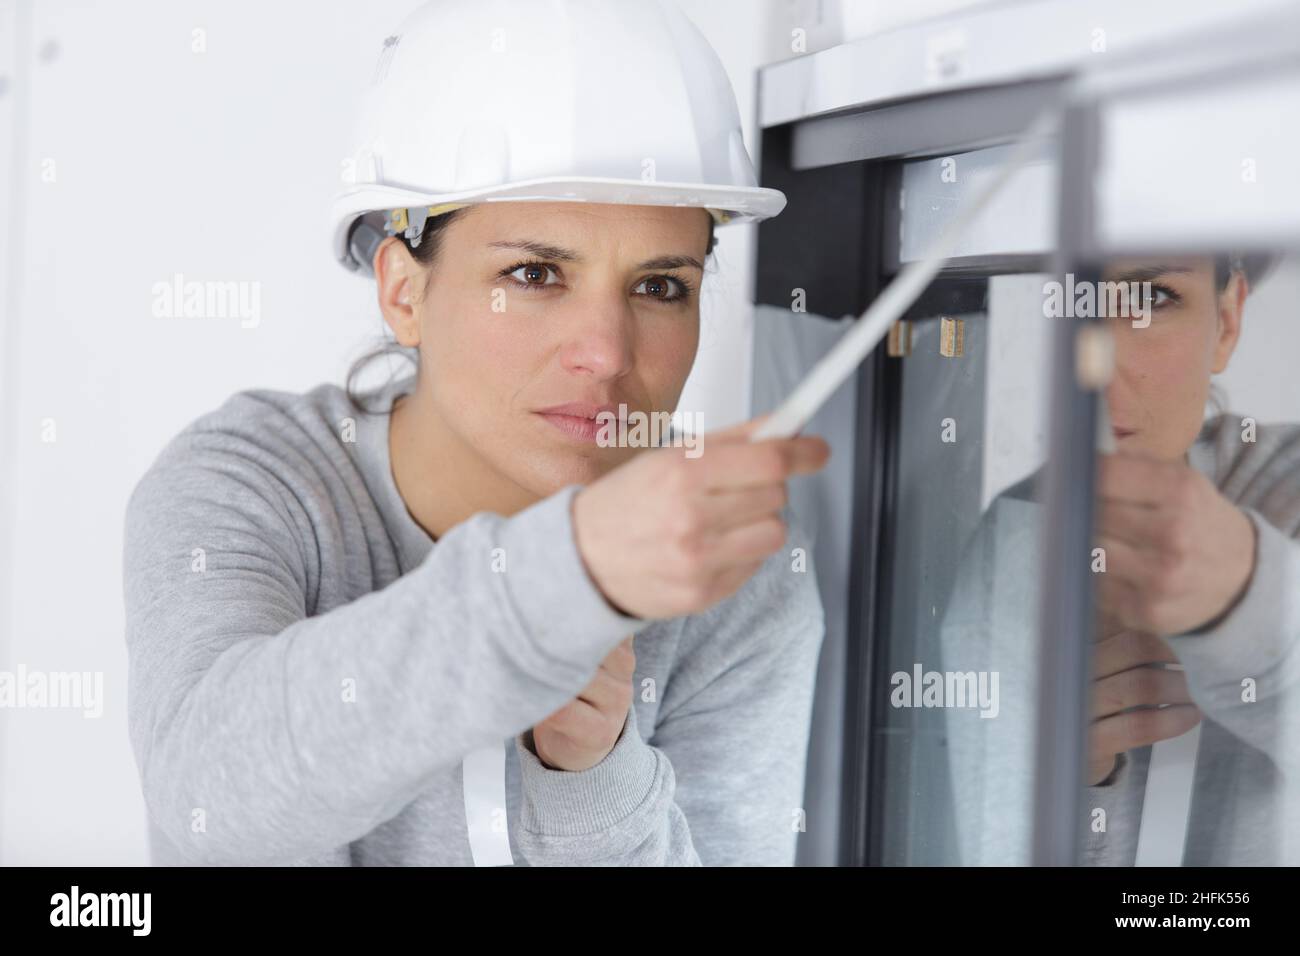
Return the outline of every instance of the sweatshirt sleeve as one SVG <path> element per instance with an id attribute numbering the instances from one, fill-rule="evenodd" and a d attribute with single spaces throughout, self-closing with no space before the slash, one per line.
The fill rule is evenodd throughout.
<path id="1" fill-rule="evenodd" d="M 656 727 L 647 741 L 639 730 L 634 704 L 618 742 L 602 762 L 582 772 L 547 769 L 529 747 L 525 734 L 517 737 L 524 795 L 519 846 L 531 865 L 757 865 L 788 866 L 794 863 L 797 832 L 802 828 L 805 767 L 817 664 L 824 631 L 824 616 L 812 569 L 793 571 L 789 540 L 786 549 L 772 556 L 740 592 L 701 615 L 688 618 Z"/>
<path id="2" fill-rule="evenodd" d="M 573 485 L 509 519 L 484 512 L 443 535 L 423 562 L 389 586 L 311 617 L 310 564 L 322 560 L 300 501 L 252 449 L 202 435 L 169 446 L 133 491 L 125 516 L 124 584 L 129 671 L 128 728 L 150 816 L 186 862 L 198 864 L 270 864 L 292 862 L 347 844 L 399 813 L 437 773 L 454 766 L 469 752 L 514 735 L 560 707 L 585 685 L 606 653 L 645 622 L 614 612 L 587 575 L 570 531 Z M 507 555 L 507 574 L 492 567 L 498 547 Z"/>
<path id="3" fill-rule="evenodd" d="M 1243 509 L 1257 529 L 1256 569 L 1240 601 L 1225 617 L 1203 630 L 1170 637 L 1169 642 L 1184 667 L 1193 699 L 1206 715 L 1252 747 L 1268 755 L 1279 769 L 1292 778 L 1300 778 L 1300 657 L 1300 541 L 1289 537 L 1253 509 Z M 1247 693 L 1248 681 L 1253 681 L 1253 694 Z"/>

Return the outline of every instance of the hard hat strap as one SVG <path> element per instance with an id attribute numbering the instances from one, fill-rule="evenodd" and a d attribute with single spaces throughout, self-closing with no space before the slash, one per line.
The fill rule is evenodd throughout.
<path id="1" fill-rule="evenodd" d="M 413 248 L 418 248 L 428 219 L 470 204 L 453 202 L 427 206 L 397 208 L 389 211 L 385 220 L 385 231 L 390 235 L 403 234 Z"/>

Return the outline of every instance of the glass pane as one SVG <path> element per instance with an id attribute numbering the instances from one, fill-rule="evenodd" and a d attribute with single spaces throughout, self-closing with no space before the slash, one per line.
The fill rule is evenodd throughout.
<path id="1" fill-rule="evenodd" d="M 901 358 L 897 481 L 883 669 L 876 690 L 887 697 L 874 732 L 884 760 L 881 788 L 882 863 L 1012 865 L 1031 862 L 1042 537 L 1051 527 L 1036 489 L 1045 459 L 1048 396 L 1044 376 L 1052 318 L 1070 322 L 1091 307 L 1103 312 L 1113 351 L 1113 373 L 1103 392 L 1113 446 L 1100 456 L 1092 569 L 1098 626 L 1091 655 L 1086 775 L 1078 832 L 1084 865 L 1263 865 L 1300 863 L 1300 746 L 1296 698 L 1300 688 L 1300 397 L 1291 362 L 1300 349 L 1300 263 L 1295 256 L 1218 255 L 1129 257 L 1110 261 L 1089 294 L 1084 278 L 1029 275 L 991 278 L 986 312 L 914 321 L 911 354 Z M 945 327 L 962 332 L 961 355 L 943 355 Z"/>
<path id="2" fill-rule="evenodd" d="M 1045 458 L 1047 407 L 1045 369 L 1051 329 L 1042 312 L 1043 275 L 1008 275 L 989 279 L 986 312 L 928 318 L 913 323 L 911 353 L 900 358 L 901 385 L 897 498 L 895 505 L 885 672 L 877 691 L 887 695 L 875 742 L 884 752 L 882 807 L 882 862 L 890 865 L 1027 863 L 1032 821 L 1033 759 L 1037 680 L 1038 542 L 1043 516 L 1034 485 Z"/>

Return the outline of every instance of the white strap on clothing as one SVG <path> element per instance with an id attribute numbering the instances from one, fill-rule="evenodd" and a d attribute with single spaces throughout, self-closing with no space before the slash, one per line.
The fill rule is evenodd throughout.
<path id="1" fill-rule="evenodd" d="M 1192 729 L 1177 737 L 1158 741 L 1152 747 L 1140 822 L 1135 866 L 1181 866 L 1183 862 L 1194 782 L 1196 761 L 1202 723 L 1198 722 Z"/>
<path id="2" fill-rule="evenodd" d="M 514 865 L 508 838 L 505 776 L 506 750 L 501 744 L 472 751 L 463 760 L 463 777 L 464 799 L 468 833 L 474 865 L 478 867 Z"/>

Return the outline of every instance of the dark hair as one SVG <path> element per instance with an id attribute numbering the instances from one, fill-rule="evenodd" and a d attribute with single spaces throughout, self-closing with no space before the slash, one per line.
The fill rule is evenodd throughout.
<path id="1" fill-rule="evenodd" d="M 409 361 L 418 368 L 418 349 L 400 345 L 395 339 L 384 336 L 380 344 L 363 354 L 352 363 L 346 377 L 346 394 L 353 405 L 365 414 L 378 414 L 381 410 L 368 408 L 364 402 L 365 396 L 374 392 L 363 393 L 357 390 L 356 382 L 367 367 L 375 361 L 389 355 L 396 355 Z M 404 235 L 399 234 L 399 238 L 415 260 L 428 270 L 432 269 L 441 248 L 443 234 L 449 225 L 465 213 L 468 207 L 461 207 L 431 218 L 426 221 L 418 246 L 414 246 Z M 711 213 L 709 219 L 709 232 L 705 256 L 712 255 L 716 242 L 716 220 Z M 430 276 L 426 270 L 426 284 Z M 390 376 L 390 384 L 396 376 Z"/>
<path id="2" fill-rule="evenodd" d="M 1234 253 L 1214 256 L 1214 274 L 1215 288 L 1220 293 L 1225 290 L 1233 272 L 1238 271 L 1243 273 L 1251 291 L 1268 272 L 1277 260 L 1277 255 L 1270 253 Z M 1228 395 L 1217 383 L 1211 382 L 1207 404 L 1210 408 L 1205 428 L 1208 434 L 1216 436 L 1227 416 Z"/>
<path id="3" fill-rule="evenodd" d="M 1249 253 L 1245 254 L 1217 255 L 1214 259 L 1214 276 L 1216 289 L 1221 292 L 1225 289 L 1233 271 L 1241 271 L 1252 288 L 1267 274 L 1275 259 L 1272 253 Z"/>

